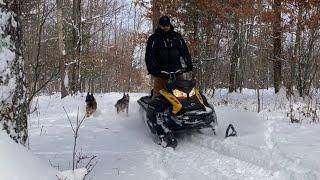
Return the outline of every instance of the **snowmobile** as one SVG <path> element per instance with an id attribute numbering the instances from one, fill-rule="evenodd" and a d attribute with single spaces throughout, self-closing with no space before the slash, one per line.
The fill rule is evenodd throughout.
<path id="1" fill-rule="evenodd" d="M 178 80 L 177 77 L 185 71 L 181 70 L 178 70 L 173 72 L 160 71 L 163 74 L 170 78 L 164 89 L 160 90 L 161 95 L 153 99 L 152 100 L 152 95 L 141 97 L 138 101 L 139 105 L 146 113 L 145 121 L 151 132 L 158 137 L 158 144 L 160 144 L 164 147 L 176 147 L 178 143 L 173 133 L 180 131 L 195 130 L 206 128 L 211 128 L 215 135 L 217 124 L 217 117 L 213 106 L 207 102 L 206 98 L 196 87 L 196 80 Z M 228 129 L 232 129 L 231 133 L 227 132 L 226 136 L 235 136 L 236 132 L 233 126 L 229 125 Z"/>

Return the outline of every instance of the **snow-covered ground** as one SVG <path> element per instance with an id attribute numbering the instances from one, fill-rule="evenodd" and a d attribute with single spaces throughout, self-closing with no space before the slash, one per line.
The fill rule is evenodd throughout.
<path id="1" fill-rule="evenodd" d="M 58 174 L 58 171 L 51 167 L 50 168 L 50 164 L 46 163 L 45 160 L 41 160 L 35 156 L 24 147 L 21 145 L 16 143 L 12 140 L 9 137 L 4 131 L 0 131 L 0 160 L 1 158 L 0 165 L 0 179 L 7 180 L 29 180 L 38 179 L 49 180 L 54 179 L 56 174 Z"/>
<path id="2" fill-rule="evenodd" d="M 243 95 L 235 94 L 227 95 L 226 91 L 217 91 L 214 98 L 209 100 L 216 105 L 219 127 L 216 137 L 209 131 L 204 130 L 202 134 L 196 133 L 180 134 L 178 138 L 179 146 L 175 149 L 162 147 L 153 143 L 151 136 L 143 121 L 143 115 L 136 101 L 145 94 L 130 94 L 130 107 L 128 116 L 124 113 L 117 114 L 114 105 L 117 100 L 123 95 L 119 93 L 110 93 L 96 96 L 99 110 L 93 116 L 85 120 L 80 130 L 80 135 L 77 149 L 84 154 L 97 155 L 97 164 L 88 177 L 98 180 L 111 179 L 230 179 L 272 179 L 279 180 L 305 179 L 309 180 L 320 179 L 320 162 L 318 158 L 320 154 L 320 124 L 314 123 L 290 124 L 285 109 L 281 109 L 282 97 L 275 97 L 271 91 L 264 92 L 264 110 L 259 113 L 254 112 L 256 108 L 256 97 L 253 91 L 247 90 Z M 38 110 L 30 116 L 29 130 L 30 138 L 30 149 L 36 156 L 61 171 L 72 169 L 73 134 L 66 114 L 63 109 L 64 106 L 71 120 L 75 121 L 79 107 L 79 117 L 83 116 L 85 109 L 85 96 L 69 97 L 61 100 L 57 94 L 52 96 L 39 96 L 38 101 Z M 229 123 L 233 123 L 238 131 L 238 137 L 225 139 L 225 129 Z"/>

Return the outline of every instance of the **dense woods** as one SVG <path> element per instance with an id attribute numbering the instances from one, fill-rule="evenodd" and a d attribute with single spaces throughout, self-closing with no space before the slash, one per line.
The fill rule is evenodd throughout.
<path id="1" fill-rule="evenodd" d="M 314 0 L 94 0 L 0 0 L 0 144 L 3 148 L 0 154 L 6 165 L 0 168 L 1 175 L 6 179 L 21 177 L 34 180 L 33 175 L 45 179 L 50 176 L 54 179 L 142 179 L 162 179 L 181 179 L 190 178 L 207 179 L 213 177 L 225 179 L 318 179 L 320 163 L 313 158 L 320 154 L 316 143 L 319 131 L 320 97 L 320 0 Z M 49 161 L 48 169 L 42 169 L 44 164 L 36 161 L 39 157 Z M 187 71 L 164 72 L 157 69 L 172 71 L 186 66 Z M 183 40 L 188 46 L 194 67 L 191 67 L 190 57 Z M 175 150 L 164 151 L 152 144 Z M 149 75 L 145 63 L 145 53 L 147 58 Z M 163 17 L 159 27 L 159 18 L 164 15 L 171 18 Z M 158 27 L 157 34 L 148 39 Z M 169 21 L 178 33 L 172 31 Z M 197 80 L 186 81 L 184 77 Z M 181 72 L 187 72 L 181 79 Z M 99 168 L 93 170 L 98 163 Z M 169 61 L 171 66 L 166 66 Z"/>
<path id="2" fill-rule="evenodd" d="M 140 0 L 140 4 L 145 7 L 149 7 L 149 17 L 156 20 L 159 14 L 169 14 L 175 21 L 176 26 L 188 40 L 189 45 L 195 63 L 197 67 L 196 76 L 200 83 L 202 88 L 206 89 L 223 88 L 229 87 L 229 92 L 240 91 L 244 88 L 267 88 L 274 87 L 276 93 L 281 86 L 285 86 L 291 93 L 294 89 L 302 96 L 308 95 L 312 87 L 319 87 L 319 74 L 317 71 L 319 64 L 319 1 L 279 0 L 256 1 L 251 0 L 206 1 L 204 0 L 199 1 L 181 0 L 177 1 L 163 0 L 154 0 L 151 5 Z"/>
<path id="3" fill-rule="evenodd" d="M 145 91 L 149 89 L 149 80 L 144 67 L 144 51 L 146 38 L 157 26 L 160 15 L 169 15 L 173 20 L 173 25 L 186 39 L 196 67 L 193 76 L 198 79 L 200 86 L 203 90 L 221 88 L 229 88 L 229 92 L 240 91 L 244 88 L 253 88 L 257 89 L 274 87 L 276 93 L 281 86 L 285 86 L 290 92 L 297 91 L 302 96 L 309 95 L 311 87 L 319 87 L 319 75 L 317 71 L 319 64 L 319 10 L 319 4 L 316 0 L 305 2 L 294 0 L 257 1 L 251 0 L 208 1 L 204 0 L 199 1 L 181 0 L 176 1 L 166 0 L 154 0 L 149 2 L 141 0 L 137 0 L 133 2 L 110 0 L 89 1 L 85 0 L 63 0 L 49 1 L 34 0 L 22 2 L 25 52 L 29 94 L 31 96 L 41 91 L 45 93 L 62 92 L 62 97 L 78 92 Z"/>
<path id="4" fill-rule="evenodd" d="M 16 57 L 14 66 L 8 65 L 7 69 L 14 68 L 10 78 L 16 79 L 16 88 L 20 89 L 18 97 L 14 95 L 13 102 L 24 112 L 31 104 L 33 97 L 41 93 L 48 94 L 61 92 L 61 98 L 80 92 L 148 92 L 150 88 L 150 78 L 147 74 L 144 62 L 144 58 L 146 39 L 158 25 L 158 20 L 161 15 L 169 15 L 176 30 L 180 32 L 186 40 L 195 66 L 192 77 L 197 79 L 201 89 L 214 93 L 216 88 L 228 88 L 230 92 L 242 92 L 243 88 L 261 89 L 273 88 L 276 94 L 283 85 L 289 94 L 297 94 L 302 97 L 310 95 L 313 89 L 318 89 L 320 85 L 319 64 L 320 47 L 319 37 L 320 3 L 316 0 L 305 1 L 295 0 L 267 0 L 263 1 L 247 0 L 229 0 L 225 1 L 211 0 L 154 0 L 150 1 L 138 0 L 133 1 L 103 0 L 58 0 L 54 1 L 42 0 L 30 0 L 28 1 L 16 1 L 8 6 L 4 5 L 0 7 L 15 11 L 14 18 L 21 22 L 17 27 L 10 28 L 7 23 L 3 25 L 4 30 L 3 39 L 7 35 L 11 35 L 15 48 Z M 8 85 L 8 79 L 6 74 L 2 72 L 0 84 Z M 2 118 L 13 110 L 1 107 Z M 26 139 L 26 129 L 18 137 L 24 143 Z M 28 123 L 21 121 L 22 129 Z M 14 131 L 20 132 L 19 128 Z"/>
<path id="5" fill-rule="evenodd" d="M 88 91 L 97 92 L 124 91 L 140 91 L 146 87 L 145 82 L 142 77 L 143 73 L 140 63 L 142 57 L 140 44 L 145 41 L 141 28 L 144 18 L 138 8 L 135 4 L 113 0 L 87 1 L 73 0 L 75 1 L 63 0 L 49 1 L 35 0 L 22 2 L 25 52 L 29 92 L 30 96 L 39 92 L 50 93 L 62 91 L 62 97 L 78 92 L 84 92 Z"/>

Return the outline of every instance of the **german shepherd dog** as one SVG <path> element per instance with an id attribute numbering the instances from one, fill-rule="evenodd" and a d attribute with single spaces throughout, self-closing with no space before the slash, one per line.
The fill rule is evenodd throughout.
<path id="1" fill-rule="evenodd" d="M 85 103 L 86 101 L 86 117 L 89 117 L 90 116 L 96 111 L 97 107 L 97 103 L 93 95 L 93 93 L 90 94 L 88 91 L 86 98 Z"/>
<path id="2" fill-rule="evenodd" d="M 117 113 L 121 112 L 125 112 L 123 111 L 126 110 L 126 114 L 128 115 L 129 103 L 129 94 L 126 94 L 124 93 L 122 98 L 118 100 L 116 104 L 115 103 L 116 110 L 117 108 Z"/>

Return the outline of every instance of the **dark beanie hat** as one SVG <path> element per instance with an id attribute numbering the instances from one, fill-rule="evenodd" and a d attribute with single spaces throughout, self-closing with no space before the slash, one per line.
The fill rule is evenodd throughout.
<path id="1" fill-rule="evenodd" d="M 167 26 L 171 25 L 170 20 L 171 19 L 167 16 L 162 16 L 159 20 L 159 24 L 163 26 Z"/>

